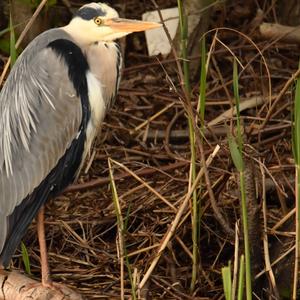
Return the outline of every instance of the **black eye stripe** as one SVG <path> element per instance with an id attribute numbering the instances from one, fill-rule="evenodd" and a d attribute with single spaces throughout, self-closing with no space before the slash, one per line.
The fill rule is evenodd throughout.
<path id="1" fill-rule="evenodd" d="M 80 17 L 85 20 L 90 20 L 96 17 L 101 16 L 105 16 L 106 14 L 107 13 L 103 10 L 99 8 L 100 9 L 96 9 L 89 7 L 84 7 L 77 11 L 78 12 L 74 15 Z"/>

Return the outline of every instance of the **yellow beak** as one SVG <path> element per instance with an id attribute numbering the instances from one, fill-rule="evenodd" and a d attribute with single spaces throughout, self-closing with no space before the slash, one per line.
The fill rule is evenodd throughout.
<path id="1" fill-rule="evenodd" d="M 147 22 L 136 20 L 125 19 L 119 18 L 111 18 L 113 19 L 108 19 L 104 21 L 104 25 L 108 26 L 114 30 L 120 32 L 136 32 L 145 31 L 151 29 L 157 28 L 162 26 L 161 24 L 153 22 Z"/>

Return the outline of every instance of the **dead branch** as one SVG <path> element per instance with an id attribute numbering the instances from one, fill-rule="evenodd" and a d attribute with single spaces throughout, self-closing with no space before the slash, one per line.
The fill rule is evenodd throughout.
<path id="1" fill-rule="evenodd" d="M 274 40 L 277 39 L 283 42 L 294 43 L 300 44 L 300 28 L 298 27 L 286 26 L 278 24 L 272 23 L 262 23 L 259 28 L 260 32 L 263 37 L 263 38 L 270 39 Z"/>
<path id="2" fill-rule="evenodd" d="M 40 283 L 24 275 L 14 271 L 12 272 L 5 271 L 1 271 L 0 276 L 0 284 L 1 288 L 0 295 L 0 300 L 14 300 L 37 299 L 60 300 L 83 300 L 84 298 L 80 295 L 66 286 L 60 284 L 58 285 L 55 284 L 54 288 L 47 288 L 43 287 Z"/>

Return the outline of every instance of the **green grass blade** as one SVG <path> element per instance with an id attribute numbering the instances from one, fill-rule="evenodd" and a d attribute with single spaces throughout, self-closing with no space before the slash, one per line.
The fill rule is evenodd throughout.
<path id="1" fill-rule="evenodd" d="M 247 204 L 245 184 L 244 165 L 242 153 L 243 149 L 243 139 L 241 127 L 240 114 L 240 101 L 239 92 L 238 73 L 238 69 L 236 60 L 234 58 L 233 69 L 233 84 L 234 96 L 237 114 L 237 144 L 233 139 L 233 137 L 229 137 L 229 145 L 231 153 L 232 158 L 240 174 L 240 180 L 241 202 L 243 227 L 244 243 L 245 258 L 246 266 L 246 296 L 247 300 L 252 299 L 252 286 L 251 269 L 250 246 L 249 242 L 248 221 Z"/>
<path id="2" fill-rule="evenodd" d="M 187 51 L 188 35 L 188 22 L 187 17 L 184 12 L 182 1 L 178 0 L 179 20 L 180 27 L 181 47 L 181 55 L 183 62 L 183 74 L 184 86 L 188 99 L 185 100 L 190 101 L 190 93 L 189 64 Z M 192 291 L 194 290 L 197 278 L 197 273 L 199 268 L 198 261 L 198 255 L 199 251 L 198 242 L 198 223 L 199 225 L 198 214 L 197 191 L 196 188 L 192 195 L 192 229 L 193 251 L 193 262 L 190 289 Z M 191 183 L 192 185 L 196 177 L 196 161 L 195 138 L 195 132 L 193 126 L 193 120 L 191 120 L 192 116 L 188 115 L 189 136 L 190 140 L 191 158 Z"/>
<path id="3" fill-rule="evenodd" d="M 296 197 L 295 202 L 296 215 L 295 220 L 296 233 L 295 244 L 295 258 L 294 269 L 293 292 L 293 299 L 297 298 L 298 287 L 299 283 L 299 269 L 300 247 L 300 196 L 299 198 L 300 192 L 300 79 L 297 77 L 296 84 L 295 96 L 294 113 L 294 119 L 292 131 L 293 135 L 293 152 L 295 160 L 296 177 L 295 180 L 295 193 Z M 300 61 L 299 63 L 299 69 L 300 67 Z"/>
<path id="4" fill-rule="evenodd" d="M 121 210 L 119 202 L 119 199 L 115 183 L 110 159 L 108 159 L 109 171 L 110 184 L 112 191 L 113 201 L 117 218 L 117 222 L 118 224 L 120 241 L 122 249 L 122 251 L 121 256 L 125 258 L 125 264 L 128 272 L 128 276 L 131 284 L 131 291 L 132 299 L 134 300 L 136 299 L 136 295 L 135 286 L 132 274 L 128 256 L 124 237 L 125 229 L 127 227 L 128 219 L 130 211 L 128 210 L 127 212 L 125 224 L 123 221 Z M 121 285 L 124 284 L 122 281 Z"/>
<path id="5" fill-rule="evenodd" d="M 239 172 L 242 172 L 244 169 L 244 164 L 241 152 L 239 147 L 234 138 L 231 134 L 228 134 L 228 142 L 231 155 L 233 162 L 236 168 Z"/>
<path id="6" fill-rule="evenodd" d="M 237 299 L 239 300 L 243 300 L 244 294 L 244 290 L 245 272 L 245 268 L 244 255 L 241 255 L 240 260 L 239 277 L 238 288 L 238 292 Z"/>
<path id="7" fill-rule="evenodd" d="M 226 300 L 231 300 L 232 288 L 231 271 L 230 262 L 229 265 L 225 267 L 222 268 L 222 275 L 223 285 L 225 297 Z"/>
<path id="8" fill-rule="evenodd" d="M 242 137 L 240 119 L 240 98 L 239 93 L 238 74 L 238 68 L 236 59 L 234 59 L 233 70 L 233 87 L 235 103 L 236 107 L 237 121 L 237 139 L 239 148 L 242 153 L 243 147 L 242 149 L 243 145 Z"/>
<path id="9" fill-rule="evenodd" d="M 178 7 L 179 13 L 180 36 L 181 38 L 181 55 L 183 60 L 183 64 L 184 80 L 185 89 L 188 95 L 190 95 L 190 89 L 189 68 L 189 64 L 187 51 L 188 37 L 188 21 L 187 17 L 184 12 L 183 6 L 181 0 L 177 0 Z"/>
<path id="10" fill-rule="evenodd" d="M 5 28 L 7 29 L 0 30 L 0 38 L 3 34 L 4 35 L 9 32 L 10 32 L 10 28 Z"/>
<path id="11" fill-rule="evenodd" d="M 245 179 L 244 172 L 240 172 L 240 184 L 241 194 L 242 216 L 243 225 L 244 245 L 245 254 L 246 270 L 246 296 L 247 300 L 253 299 L 252 298 L 252 288 L 251 267 L 250 249 L 249 238 L 248 224 L 247 203 L 246 205 L 247 200 L 246 198 Z"/>
<path id="12" fill-rule="evenodd" d="M 299 159 L 300 157 L 300 82 L 299 77 L 296 81 L 295 94 L 295 100 L 293 118 L 294 116 L 294 125 L 292 129 L 293 131 L 293 149 L 295 161 L 296 165 L 300 163 Z M 299 67 L 300 69 L 300 65 L 299 63 Z"/>
<path id="13" fill-rule="evenodd" d="M 32 275 L 31 271 L 30 262 L 30 261 L 27 249 L 24 243 L 22 241 L 21 244 L 21 249 L 22 257 L 25 268 L 25 270 L 27 274 Z"/>

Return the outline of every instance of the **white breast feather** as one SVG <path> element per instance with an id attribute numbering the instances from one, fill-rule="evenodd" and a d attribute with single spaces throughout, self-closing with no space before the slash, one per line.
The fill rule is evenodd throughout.
<path id="1" fill-rule="evenodd" d="M 102 95 L 102 87 L 99 81 L 91 72 L 87 72 L 86 77 L 87 75 L 87 80 L 89 100 L 91 112 L 91 117 L 88 123 L 86 133 L 86 140 L 84 152 L 83 157 L 83 162 L 90 150 L 93 141 L 96 136 L 98 130 L 105 116 L 106 108 L 105 102 Z"/>

